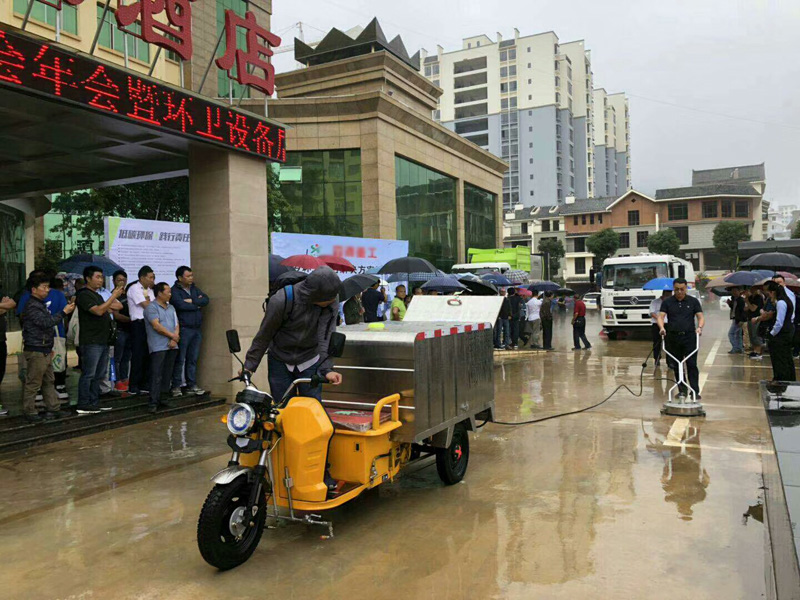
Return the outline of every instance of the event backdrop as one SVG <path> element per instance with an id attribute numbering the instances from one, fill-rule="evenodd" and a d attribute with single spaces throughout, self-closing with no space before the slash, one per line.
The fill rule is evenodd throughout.
<path id="1" fill-rule="evenodd" d="M 165 281 L 171 285 L 175 282 L 175 272 L 178 267 L 184 265 L 190 266 L 190 223 L 134 219 L 115 217 L 106 217 L 104 223 L 106 256 L 123 267 L 128 274 L 129 283 L 137 280 L 138 270 L 145 264 L 153 269 L 157 282 Z"/>

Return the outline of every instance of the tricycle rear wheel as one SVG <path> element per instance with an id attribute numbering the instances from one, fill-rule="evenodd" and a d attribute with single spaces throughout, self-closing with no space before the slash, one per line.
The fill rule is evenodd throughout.
<path id="1" fill-rule="evenodd" d="M 469 456 L 469 442 L 468 433 L 463 424 L 458 424 L 454 428 L 451 444 L 446 448 L 436 448 L 436 461 L 437 471 L 441 480 L 447 485 L 452 485 L 461 481 L 465 475 L 468 466 Z"/>

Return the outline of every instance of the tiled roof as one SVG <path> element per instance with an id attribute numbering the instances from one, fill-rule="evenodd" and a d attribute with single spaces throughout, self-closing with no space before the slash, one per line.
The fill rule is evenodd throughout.
<path id="1" fill-rule="evenodd" d="M 560 210 L 560 214 L 564 215 L 569 214 L 576 214 L 596 212 L 604 212 L 614 202 L 619 198 L 614 196 L 612 197 L 577 199 L 571 204 L 563 204 Z"/>
<path id="2" fill-rule="evenodd" d="M 557 218 L 561 213 L 560 206 L 540 206 L 535 214 L 531 214 L 532 211 L 538 207 L 533 206 L 529 206 L 521 209 L 515 209 L 513 219 L 506 219 L 509 220 L 526 220 L 548 218 Z M 550 212 L 554 207 L 557 210 Z"/>
<path id="3" fill-rule="evenodd" d="M 715 195 L 731 195 L 760 196 L 760 194 L 750 185 L 746 183 L 727 183 L 725 184 L 716 184 L 698 185 L 687 187 L 661 189 L 656 191 L 656 200 L 675 198 L 682 198 L 705 197 Z"/>
<path id="4" fill-rule="evenodd" d="M 693 170 L 692 175 L 692 185 L 695 186 L 727 182 L 744 181 L 764 181 L 766 180 L 764 163 L 755 165 L 734 166 L 714 169 L 700 170 Z"/>

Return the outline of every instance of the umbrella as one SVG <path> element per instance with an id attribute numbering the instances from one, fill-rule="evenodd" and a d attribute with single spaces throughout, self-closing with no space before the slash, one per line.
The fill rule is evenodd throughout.
<path id="1" fill-rule="evenodd" d="M 727 281 L 724 276 L 711 279 L 706 285 L 706 289 L 712 292 L 716 295 L 721 297 L 722 296 L 730 295 L 729 287 L 736 287 Z"/>
<path id="2" fill-rule="evenodd" d="M 674 284 L 674 279 L 667 277 L 661 277 L 652 279 L 645 283 L 642 287 L 643 290 L 654 291 L 668 291 L 673 290 Z"/>
<path id="3" fill-rule="evenodd" d="M 484 281 L 490 282 L 496 286 L 511 286 L 515 283 L 511 281 L 508 278 L 501 274 L 497 273 L 489 273 L 481 276 L 481 278 Z"/>
<path id="4" fill-rule="evenodd" d="M 302 254 L 300 255 L 293 255 L 283 260 L 280 264 L 287 267 L 312 271 L 319 267 L 327 266 L 325 262 L 314 256 L 306 254 Z"/>
<path id="5" fill-rule="evenodd" d="M 451 293 L 468 289 L 465 285 L 454 279 L 449 277 L 437 277 L 427 281 L 422 285 L 422 289 L 426 291 L 436 291 L 443 294 Z"/>
<path id="6" fill-rule="evenodd" d="M 522 270 L 510 270 L 505 273 L 505 276 L 512 281 L 516 283 L 527 283 L 530 278 L 530 273 Z"/>
<path id="7" fill-rule="evenodd" d="M 498 289 L 491 282 L 484 281 L 479 278 L 470 278 L 462 277 L 457 280 L 470 291 L 470 295 L 490 296 L 494 296 L 498 295 Z"/>
<path id="8" fill-rule="evenodd" d="M 527 298 L 528 297 L 532 297 L 532 293 L 531 291 L 527 289 L 522 287 L 515 288 L 516 290 L 516 294 L 520 296 L 521 297 Z"/>
<path id="9" fill-rule="evenodd" d="M 784 277 L 785 286 L 793 289 L 800 287 L 800 280 L 794 277 Z M 751 287 L 760 287 L 764 286 L 768 282 L 773 280 L 770 276 L 759 281 Z"/>
<path id="10" fill-rule="evenodd" d="M 281 264 L 282 261 L 285 260 L 282 256 L 274 254 L 269 254 L 269 277 L 270 281 L 275 281 L 277 277 L 287 272 L 292 270 L 292 269 Z"/>
<path id="11" fill-rule="evenodd" d="M 339 299 L 343 302 L 364 291 L 376 283 L 380 283 L 380 279 L 378 276 L 370 274 L 358 274 L 347 278 L 342 283 Z"/>
<path id="12" fill-rule="evenodd" d="M 320 255 L 318 258 L 323 261 L 335 271 L 342 272 L 356 272 L 356 267 L 344 257 L 331 255 Z"/>
<path id="13" fill-rule="evenodd" d="M 59 266 L 60 271 L 76 273 L 82 273 L 86 267 L 93 266 L 101 268 L 105 277 L 111 277 L 116 270 L 124 270 L 121 266 L 105 256 L 84 253 L 74 255 L 61 262 Z"/>
<path id="14" fill-rule="evenodd" d="M 417 282 L 427 281 L 437 277 L 444 277 L 447 275 L 442 271 L 437 269 L 435 272 L 413 272 L 409 273 L 403 272 L 394 274 L 387 278 L 387 282 L 400 282 L 404 281 Z"/>
<path id="15" fill-rule="evenodd" d="M 280 275 L 274 280 L 275 286 L 279 289 L 289 285 L 293 285 L 302 281 L 308 276 L 308 274 L 297 270 L 290 270 Z"/>
<path id="16" fill-rule="evenodd" d="M 545 292 L 546 291 L 557 291 L 560 287 L 559 285 L 551 281 L 539 281 L 533 283 L 526 288 L 531 291 Z"/>
<path id="17" fill-rule="evenodd" d="M 774 276 L 775 272 L 771 270 L 765 269 L 758 269 L 750 271 L 757 274 L 762 278 L 770 278 Z M 787 273 L 786 277 L 787 276 L 791 276 L 792 275 Z"/>
<path id="18" fill-rule="evenodd" d="M 425 259 L 416 257 L 401 257 L 389 261 L 382 266 L 377 272 L 381 274 L 412 273 L 435 273 L 439 270 L 435 266 Z"/>
<path id="19" fill-rule="evenodd" d="M 732 286 L 752 286 L 758 281 L 764 278 L 753 272 L 749 271 L 738 271 L 725 276 L 724 277 L 725 281 Z"/>
<path id="20" fill-rule="evenodd" d="M 554 294 L 557 296 L 573 296 L 575 295 L 575 291 L 569 288 L 560 288 L 556 290 L 555 290 Z"/>
<path id="21" fill-rule="evenodd" d="M 782 268 L 800 269 L 800 257 L 791 254 L 779 252 L 769 252 L 755 255 L 742 262 L 740 266 L 744 267 L 769 268 L 777 269 Z"/>
<path id="22" fill-rule="evenodd" d="M 785 278 L 797 278 L 797 275 L 791 273 L 786 271 L 778 271 L 774 273 L 782 276 Z"/>

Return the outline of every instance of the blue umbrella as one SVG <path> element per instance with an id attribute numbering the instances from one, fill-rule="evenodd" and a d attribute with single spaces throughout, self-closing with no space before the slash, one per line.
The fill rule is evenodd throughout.
<path id="1" fill-rule="evenodd" d="M 411 273 L 400 272 L 393 274 L 387 278 L 387 282 L 420 281 L 427 281 L 434 278 L 446 276 L 444 272 L 440 270 L 436 270 L 434 273 L 422 272 L 409 272 Z"/>
<path id="2" fill-rule="evenodd" d="M 772 278 L 775 274 L 775 271 L 770 270 L 766 269 L 757 269 L 750 272 L 758 274 L 762 279 L 768 278 Z"/>
<path id="3" fill-rule="evenodd" d="M 102 269 L 104 276 L 108 277 L 112 276 L 115 271 L 123 270 L 123 267 L 104 256 L 85 253 L 74 255 L 60 263 L 59 270 L 70 273 L 83 273 L 84 269 L 89 266 L 96 266 Z"/>
<path id="4" fill-rule="evenodd" d="M 738 271 L 724 277 L 725 281 L 734 286 L 751 286 L 765 278 L 752 271 Z"/>
<path id="5" fill-rule="evenodd" d="M 674 287 L 674 278 L 664 277 L 659 277 L 647 281 L 642 287 L 643 290 L 656 291 L 671 291 Z"/>
<path id="6" fill-rule="evenodd" d="M 489 282 L 497 286 L 511 286 L 515 284 L 513 282 L 503 275 L 496 273 L 489 273 L 481 276 L 481 280 Z"/>
<path id="7" fill-rule="evenodd" d="M 451 293 L 458 291 L 462 291 L 468 288 L 457 280 L 450 277 L 445 276 L 433 278 L 427 281 L 422 285 L 422 289 L 426 291 L 436 291 L 444 294 Z"/>
<path id="8" fill-rule="evenodd" d="M 550 291 L 554 291 L 559 290 L 561 286 L 551 281 L 539 281 L 527 286 L 527 289 L 531 291 L 543 292 Z"/>

